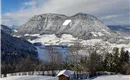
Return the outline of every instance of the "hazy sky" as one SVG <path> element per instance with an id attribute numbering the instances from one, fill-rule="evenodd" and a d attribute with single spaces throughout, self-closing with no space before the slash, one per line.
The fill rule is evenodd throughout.
<path id="1" fill-rule="evenodd" d="M 14 24 L 17 25 L 21 25 L 28 21 L 28 19 L 35 15 L 37 15 L 47 13 L 53 13 L 64 14 L 70 16 L 80 12 L 90 14 L 95 16 L 100 20 L 107 25 L 127 25 L 129 24 L 130 12 L 130 0 L 1 0 L 1 4 L 2 4 L 1 8 L 2 16 L 2 24 L 4 24 L 10 26 Z"/>

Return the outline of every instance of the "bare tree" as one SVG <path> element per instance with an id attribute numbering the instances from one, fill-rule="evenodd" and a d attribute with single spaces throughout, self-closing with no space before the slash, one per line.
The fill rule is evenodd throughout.
<path id="1" fill-rule="evenodd" d="M 74 71 L 74 75 L 76 79 L 78 79 L 78 75 L 79 77 L 78 72 L 80 68 L 80 64 L 79 66 L 80 59 L 79 50 L 83 49 L 82 48 L 81 43 L 80 45 L 79 41 L 77 41 L 74 43 L 75 44 L 69 47 L 70 55 L 69 53 L 70 61 L 71 63 L 73 68 L 72 68 Z"/>
<path id="2" fill-rule="evenodd" d="M 54 45 L 47 47 L 48 55 L 49 62 L 50 66 L 50 69 L 52 73 L 52 77 L 53 76 L 55 75 L 55 71 L 54 70 L 58 69 L 58 71 L 61 67 L 62 61 L 62 55 L 56 48 L 56 46 L 52 46 Z"/>

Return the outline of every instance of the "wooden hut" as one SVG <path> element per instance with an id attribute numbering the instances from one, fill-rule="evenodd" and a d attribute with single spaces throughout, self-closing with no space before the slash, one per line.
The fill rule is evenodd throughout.
<path id="1" fill-rule="evenodd" d="M 63 70 L 59 72 L 57 76 L 58 76 L 58 80 L 70 80 L 70 76 L 71 72 L 68 70 Z"/>

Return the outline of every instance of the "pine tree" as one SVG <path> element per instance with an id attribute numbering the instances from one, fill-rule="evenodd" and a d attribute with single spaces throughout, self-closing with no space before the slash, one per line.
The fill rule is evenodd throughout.
<path id="1" fill-rule="evenodd" d="M 113 55 L 112 64 L 112 71 L 116 72 L 117 74 L 120 70 L 119 65 L 120 60 L 119 62 L 119 49 L 118 48 L 114 48 L 113 51 L 114 51 Z"/>
<path id="2" fill-rule="evenodd" d="M 129 61 L 129 57 L 130 59 L 129 55 L 130 53 L 127 51 L 126 51 L 124 56 L 126 57 L 124 59 L 127 64 Z"/>
<path id="3" fill-rule="evenodd" d="M 87 63 L 89 70 L 92 75 L 95 75 L 96 72 L 101 70 L 102 68 L 102 59 L 101 55 L 100 55 L 95 51 L 93 52 L 89 55 L 89 57 Z"/>
<path id="4" fill-rule="evenodd" d="M 127 66 L 129 61 L 129 52 L 127 50 L 125 53 L 124 48 L 122 48 L 120 54 L 120 73 L 125 74 L 126 74 L 127 70 Z"/>
<path id="5" fill-rule="evenodd" d="M 104 60 L 103 65 L 104 71 L 110 71 L 111 73 L 112 69 L 112 57 L 113 57 L 111 53 L 107 53 Z"/>
<path id="6" fill-rule="evenodd" d="M 124 73 L 124 69 L 125 61 L 125 52 L 123 47 L 120 52 L 120 67 L 119 65 L 120 69 L 120 73 Z"/>
<path id="7" fill-rule="evenodd" d="M 130 75 L 130 60 L 128 64 L 127 63 L 127 67 L 126 74 L 129 75 Z"/>

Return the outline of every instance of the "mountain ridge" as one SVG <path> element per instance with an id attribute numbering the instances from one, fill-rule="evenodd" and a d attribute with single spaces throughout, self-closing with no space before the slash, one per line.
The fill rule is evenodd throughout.
<path id="1" fill-rule="evenodd" d="M 74 15 L 70 16 L 67 16 L 62 14 L 58 14 L 48 13 L 50 14 L 35 15 L 35 16 L 31 18 L 24 24 L 16 29 L 16 32 L 13 33 L 13 35 L 18 36 L 27 40 L 31 41 L 36 39 L 36 40 L 40 38 L 44 40 L 42 37 L 46 37 L 47 40 L 48 38 L 46 36 L 50 37 L 51 36 L 55 39 L 62 40 L 62 35 L 67 34 L 68 34 L 67 36 L 71 35 L 72 37 L 73 38 L 85 40 L 94 39 L 102 39 L 103 41 L 107 41 L 111 43 L 129 43 L 129 39 L 127 37 L 127 39 L 119 33 L 117 32 L 115 32 L 108 28 L 108 27 L 95 17 L 91 15 L 83 13 L 78 13 Z M 54 36 L 55 35 L 57 36 Z"/>
<path id="2" fill-rule="evenodd" d="M 91 31 L 95 32 L 98 32 L 99 30 L 99 32 L 104 29 L 105 31 L 102 31 L 103 32 L 105 33 L 103 34 L 107 34 L 104 32 L 107 31 L 107 32 L 111 32 L 110 30 L 95 17 L 91 15 L 80 13 L 78 13 L 72 16 L 68 16 L 70 17 L 60 14 L 54 14 L 50 13 L 52 14 L 47 14 L 37 15 L 31 18 L 30 19 L 29 21 L 16 29 L 18 32 L 15 33 L 18 34 L 19 34 L 23 36 L 25 34 L 53 34 L 60 35 L 64 33 L 73 35 L 73 36 L 81 38 L 84 38 L 89 36 L 92 35 Z M 71 22 L 69 24 L 65 25 L 62 24 L 67 20 L 71 20 Z M 92 37 L 94 37 L 93 35 Z"/>
<path id="3" fill-rule="evenodd" d="M 4 61 L 10 61 L 10 62 L 14 60 L 15 62 L 15 60 L 19 60 L 20 58 L 24 58 L 28 56 L 34 58 L 32 59 L 37 59 L 37 54 L 36 49 L 33 45 L 33 44 L 25 40 L 15 37 L 14 37 L 7 32 L 7 30 L 5 30 L 5 28 L 11 30 L 11 29 L 6 26 L 2 26 L 3 29 L 4 27 L 4 31 L 2 28 L 1 30 L 1 60 Z"/>
<path id="4" fill-rule="evenodd" d="M 130 25 L 107 25 L 108 27 L 109 28 L 114 31 L 118 32 L 125 35 L 130 35 Z"/>
<path id="5" fill-rule="evenodd" d="M 8 26 L 1 24 L 1 30 L 7 33 L 7 34 L 11 34 L 13 32 Z"/>

